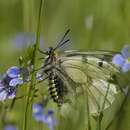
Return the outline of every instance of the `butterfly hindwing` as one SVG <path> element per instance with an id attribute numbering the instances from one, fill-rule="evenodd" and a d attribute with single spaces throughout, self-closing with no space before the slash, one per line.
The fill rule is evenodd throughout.
<path id="1" fill-rule="evenodd" d="M 79 93 L 84 93 L 88 94 L 89 108 L 91 111 L 91 113 L 94 113 L 99 112 L 97 111 L 103 107 L 105 108 L 104 109 L 108 107 L 112 104 L 116 97 L 114 95 L 121 91 L 118 88 L 118 84 L 116 84 L 109 82 L 112 78 L 112 76 L 117 74 L 118 72 L 119 74 L 119 69 L 114 66 L 111 62 L 113 54 L 114 53 L 108 52 L 104 52 L 100 51 L 96 53 L 97 52 L 89 52 L 67 51 L 60 57 L 57 63 L 57 67 L 60 71 L 58 72 L 60 76 L 61 75 L 62 78 L 61 79 L 65 82 L 65 86 L 67 86 L 67 88 L 71 89 L 75 92 Z M 105 101 L 105 105 L 103 106 L 103 105 Z"/>

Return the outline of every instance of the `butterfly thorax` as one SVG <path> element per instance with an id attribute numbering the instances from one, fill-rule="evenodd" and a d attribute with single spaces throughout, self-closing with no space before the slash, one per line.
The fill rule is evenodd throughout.
<path id="1" fill-rule="evenodd" d="M 57 52 L 55 51 L 50 51 L 49 50 L 48 55 L 45 60 L 45 64 L 55 64 L 57 62 L 58 56 Z"/>

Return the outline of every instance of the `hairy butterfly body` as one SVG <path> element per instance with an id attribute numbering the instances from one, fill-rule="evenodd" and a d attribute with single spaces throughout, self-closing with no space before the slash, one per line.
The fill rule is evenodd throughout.
<path id="1" fill-rule="evenodd" d="M 45 63 L 43 67 L 44 68 L 45 68 L 44 72 L 48 77 L 48 84 L 49 82 L 48 86 L 48 90 L 50 95 L 54 102 L 55 102 L 59 105 L 57 106 L 61 106 L 61 105 L 63 102 L 63 92 L 64 94 L 63 89 L 63 84 L 64 86 L 63 82 L 59 76 L 59 74 L 58 76 L 54 68 L 55 64 L 56 66 L 57 58 L 55 52 L 50 52 L 54 49 L 50 47 L 48 51 L 49 55 L 50 54 L 45 61 Z"/>

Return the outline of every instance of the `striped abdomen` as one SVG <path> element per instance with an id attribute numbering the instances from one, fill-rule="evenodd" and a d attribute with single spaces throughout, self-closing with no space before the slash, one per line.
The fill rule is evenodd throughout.
<path id="1" fill-rule="evenodd" d="M 60 78 L 56 75 L 53 73 L 52 72 L 49 76 L 49 86 L 48 90 L 50 95 L 54 102 L 55 102 L 59 105 L 57 106 L 61 106 L 63 102 L 63 95 L 62 92 L 63 94 L 62 89 L 63 85 L 62 87 L 62 82 Z"/>

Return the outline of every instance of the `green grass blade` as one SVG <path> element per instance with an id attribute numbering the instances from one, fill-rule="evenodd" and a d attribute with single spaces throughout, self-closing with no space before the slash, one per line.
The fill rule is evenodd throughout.
<path id="1" fill-rule="evenodd" d="M 24 118 L 23 130 L 27 130 L 28 128 L 27 126 L 28 122 L 27 122 L 29 117 L 31 116 L 32 110 L 33 93 L 33 91 L 35 87 L 35 84 L 36 80 L 35 82 L 36 73 L 37 72 L 33 71 L 31 79 L 31 82 L 30 87 L 28 91 L 28 96 L 27 96 L 25 109 Z M 32 69 L 35 70 L 36 68 L 36 62 L 37 54 L 40 43 L 40 25 L 41 23 L 42 9 L 44 1 L 45 0 L 40 0 L 39 14 L 38 17 L 37 31 L 36 38 L 36 43 L 34 47 L 33 55 L 32 60 L 32 64 L 34 68 Z M 30 103 L 30 99 L 31 97 L 31 101 Z M 28 113 L 28 117 L 27 115 Z"/>

